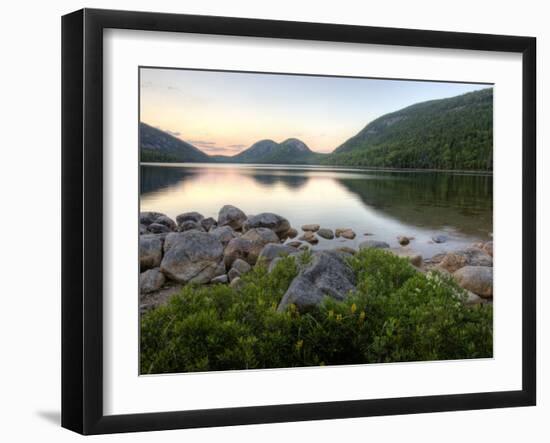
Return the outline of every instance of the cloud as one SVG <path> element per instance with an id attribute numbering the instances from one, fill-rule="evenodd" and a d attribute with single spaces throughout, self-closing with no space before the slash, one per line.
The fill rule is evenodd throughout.
<path id="1" fill-rule="evenodd" d="M 216 142 L 200 140 L 189 140 L 190 143 L 200 146 L 215 146 L 216 144 Z"/>
<path id="2" fill-rule="evenodd" d="M 231 148 L 235 150 L 244 148 L 247 146 L 243 144 L 231 144 L 233 145 L 229 145 L 228 148 Z"/>

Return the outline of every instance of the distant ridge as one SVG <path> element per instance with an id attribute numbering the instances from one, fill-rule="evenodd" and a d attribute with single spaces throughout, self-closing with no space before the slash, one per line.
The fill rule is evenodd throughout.
<path id="1" fill-rule="evenodd" d="M 140 145 L 140 160 L 143 162 L 207 162 L 211 161 L 210 157 L 191 144 L 183 141 L 163 131 L 153 127 L 141 121 L 139 125 Z"/>

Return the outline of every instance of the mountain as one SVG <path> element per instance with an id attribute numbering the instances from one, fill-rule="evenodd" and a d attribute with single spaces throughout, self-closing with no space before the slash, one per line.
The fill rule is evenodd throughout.
<path id="1" fill-rule="evenodd" d="M 367 125 L 364 129 L 337 148 L 333 153 L 321 161 L 325 164 L 401 168 L 423 168 L 469 170 L 492 170 L 493 126 L 493 89 L 489 88 L 450 98 L 429 101 L 416 104 L 378 118 Z"/>
<path id="2" fill-rule="evenodd" d="M 211 161 L 210 157 L 189 143 L 183 141 L 165 132 L 148 125 L 140 121 L 139 129 L 140 149 L 140 160 L 143 162 L 207 162 Z"/>
<path id="3" fill-rule="evenodd" d="M 280 164 L 294 164 L 315 163 L 324 155 L 311 151 L 304 142 L 295 138 L 289 138 L 281 143 L 277 143 L 272 140 L 262 140 L 255 143 L 249 148 L 232 157 L 224 157 L 223 161 L 243 163 L 257 163 Z"/>

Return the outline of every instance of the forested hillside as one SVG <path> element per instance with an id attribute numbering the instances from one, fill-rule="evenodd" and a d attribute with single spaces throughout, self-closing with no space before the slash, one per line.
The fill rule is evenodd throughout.
<path id="1" fill-rule="evenodd" d="M 401 168 L 422 168 L 468 170 L 492 170 L 493 130 L 493 88 L 489 88 L 455 97 L 419 103 L 381 117 L 368 124 L 363 130 L 340 146 L 330 155 L 322 160 L 322 164 Z"/>

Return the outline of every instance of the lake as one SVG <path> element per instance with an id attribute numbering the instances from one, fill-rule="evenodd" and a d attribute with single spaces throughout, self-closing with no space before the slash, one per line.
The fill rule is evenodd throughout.
<path id="1" fill-rule="evenodd" d="M 182 212 L 197 211 L 207 217 L 217 218 L 218 210 L 227 203 L 236 206 L 249 215 L 265 212 L 272 212 L 284 216 L 301 233 L 302 224 L 315 223 L 327 228 L 352 228 L 358 236 L 352 240 L 337 239 L 331 240 L 321 239 L 314 249 L 344 246 L 358 247 L 359 243 L 367 239 L 384 240 L 393 247 L 398 246 L 397 235 L 414 237 L 409 247 L 428 258 L 438 253 L 457 249 L 478 241 L 491 240 L 493 225 L 492 215 L 493 189 L 492 174 L 414 171 L 387 171 L 319 166 L 263 165 L 237 164 L 182 163 L 178 164 L 142 164 L 140 168 L 140 210 L 162 212 L 173 218 Z M 447 242 L 438 244 L 431 240 L 432 236 L 440 234 L 448 236 Z"/>

